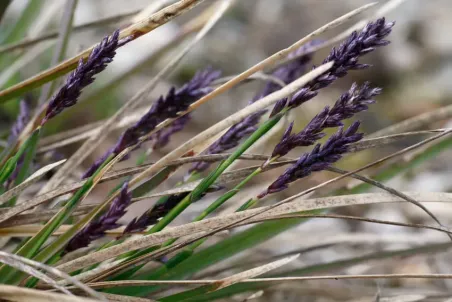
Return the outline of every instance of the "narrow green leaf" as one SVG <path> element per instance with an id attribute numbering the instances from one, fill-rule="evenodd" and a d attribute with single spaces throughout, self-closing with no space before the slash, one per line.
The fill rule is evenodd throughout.
<path id="1" fill-rule="evenodd" d="M 4 31 L 9 29 L 3 27 L 8 27 L 10 28 L 8 33 L 5 37 L 1 39 L 0 44 L 6 44 L 18 41 L 18 40 L 23 39 L 29 28 L 39 14 L 42 7 L 45 1 L 39 0 L 29 0 L 27 5 L 22 12 L 21 16 L 17 20 L 14 25 L 10 24 L 6 24 L 2 23 L 0 29 L 0 31 Z M 8 2 L 3 0 L 0 2 Z"/>
<path id="2" fill-rule="evenodd" d="M 20 184 L 31 174 L 31 170 L 30 168 L 34 159 L 39 139 L 39 134 L 33 134 L 28 147 L 25 153 L 23 161 L 17 176 L 14 182 L 16 186 Z M 5 207 L 6 206 L 10 207 L 15 205 L 17 197 L 14 197 L 6 203 Z"/>
<path id="3" fill-rule="evenodd" d="M 37 144 L 38 139 L 39 137 L 40 129 L 38 129 L 33 132 L 31 136 L 27 138 L 24 143 L 22 143 L 17 152 L 11 157 L 10 157 L 2 167 L 0 171 L 0 185 L 3 184 L 14 171 L 17 165 L 17 163 L 24 153 L 29 149 L 35 149 Z M 34 151 L 29 155 L 34 157 Z"/>

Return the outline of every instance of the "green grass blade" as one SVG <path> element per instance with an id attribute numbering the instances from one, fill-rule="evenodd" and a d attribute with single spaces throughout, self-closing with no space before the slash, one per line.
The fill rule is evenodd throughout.
<path id="1" fill-rule="evenodd" d="M 4 1 L 0 1 L 0 21 L 1 21 L 8 7 L 11 2 L 11 0 L 2 0 Z"/>
<path id="2" fill-rule="evenodd" d="M 21 166 L 14 183 L 15 183 L 16 186 L 20 184 L 31 174 L 31 170 L 30 168 L 34 159 L 39 139 L 39 134 L 33 134 L 29 145 L 24 155 L 24 158 Z M 17 197 L 15 197 L 6 203 L 6 206 L 14 206 L 16 201 Z"/>
<path id="3" fill-rule="evenodd" d="M 18 40 L 23 39 L 29 28 L 39 14 L 42 7 L 45 1 L 39 0 L 30 0 L 27 5 L 22 12 L 21 16 L 17 20 L 14 25 L 8 24 L 7 26 L 11 28 L 6 36 L 2 40 L 1 38 L 0 44 L 6 44 L 18 41 Z M 8 29 L 3 28 L 5 24 L 2 24 L 0 31 L 4 32 L 4 31 Z M 9 2 L 1 0 L 3 6 L 8 3 L 3 4 L 3 2 Z"/>
<path id="4" fill-rule="evenodd" d="M 30 156 L 34 156 L 34 150 L 30 149 L 35 149 L 39 138 L 40 130 L 38 129 L 33 132 L 31 136 L 27 138 L 25 142 L 21 144 L 17 152 L 11 157 L 7 160 L 5 164 L 1 167 L 0 172 L 0 185 L 2 185 L 14 171 L 20 158 L 25 154 L 27 150 L 31 150 Z"/>

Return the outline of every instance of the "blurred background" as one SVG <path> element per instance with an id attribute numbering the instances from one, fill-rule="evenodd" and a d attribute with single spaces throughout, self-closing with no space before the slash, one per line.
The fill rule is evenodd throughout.
<path id="1" fill-rule="evenodd" d="M 390 20 L 396 20 L 396 25 L 390 37 L 392 44 L 364 57 L 361 62 L 374 65 L 371 69 L 353 72 L 321 92 L 316 99 L 302 106 L 290 115 L 259 149 L 260 153 L 269 154 L 290 121 L 295 120 L 295 129 L 299 130 L 324 106 L 333 104 L 341 93 L 349 89 L 352 83 L 369 81 L 375 86 L 383 88 L 383 93 L 366 113 L 360 115 L 365 133 L 369 134 L 392 124 L 452 103 L 452 0 L 406 0 L 385 16 Z M 171 87 L 181 85 L 199 69 L 209 66 L 222 70 L 224 76 L 237 74 L 296 41 L 317 28 L 347 12 L 371 1 L 361 0 L 237 0 L 234 5 L 206 37 L 195 46 L 168 78 L 163 79 L 147 98 L 148 106 Z M 208 7 L 213 1 L 208 0 L 189 13 L 171 22 L 119 49 L 114 61 L 83 94 L 78 105 L 64 112 L 48 124 L 41 154 L 50 157 L 68 157 L 81 143 L 77 142 L 53 150 L 52 144 L 59 141 L 56 133 L 73 130 L 109 117 L 162 69 L 193 35 L 190 31 L 190 21 Z M 332 261 L 381 250 L 444 241 L 446 236 L 437 232 L 338 220 L 314 219 L 253 250 L 254 260 L 299 249 L 308 249 L 310 245 L 321 240 L 332 241 L 346 234 L 356 239 L 357 244 L 338 244 L 333 247 L 304 252 L 297 265 L 306 265 L 327 260 Z M 394 293 L 400 287 L 415 289 L 421 284 L 433 290 L 451 290 L 452 281 L 407 280 L 378 282 L 369 281 L 328 281 L 293 284 L 270 288 L 264 298 L 270 301 L 314 301 L 351 300 L 359 294 Z M 126 27 L 134 16 L 151 5 L 153 1 L 137 0 L 79 0 L 74 19 L 74 27 L 83 26 L 72 33 L 66 57 L 72 57 L 81 50 L 96 43 L 115 29 Z M 158 158 L 204 129 L 244 107 L 262 86 L 262 82 L 254 81 L 239 86 L 209 102 L 194 112 L 187 128 L 173 137 L 169 145 L 152 155 L 152 159 Z M 390 181 L 390 185 L 402 191 L 451 191 L 452 150 L 441 153 L 432 160 Z M 348 268 L 346 273 L 450 273 L 450 254 L 436 254 L 392 259 L 375 264 L 371 261 Z M 21 59 L 4 67 L 0 76 L 0 86 L 4 88 L 49 67 L 55 40 L 47 40 L 26 48 L 27 54 L 23 56 L 23 47 L 11 50 L 11 56 Z M 336 212 L 404 222 L 434 224 L 426 214 L 410 204 L 396 205 L 361 206 Z M 33 39 L 58 30 L 64 4 L 62 0 L 38 0 L 33 13 L 37 15 L 31 26 L 18 37 L 17 41 L 27 38 Z M 420 138 L 410 138 L 385 147 L 359 153 L 344 160 L 339 166 L 350 170 L 416 142 Z M 8 7 L 2 22 L 2 29 L 14 25 L 29 1 L 13 0 Z M 15 119 L 19 103 L 12 100 L 0 106 L 0 128 L 3 133 Z M 273 201 L 330 178 L 333 174 L 319 173 L 276 197 Z M 444 203 L 427 205 L 442 221 L 451 223 L 452 208 Z M 85 164 L 85 168 L 114 143 L 121 132 L 119 128 Z M 327 40 L 361 19 L 359 15 L 349 22 L 320 36 Z M 283 170 L 279 169 L 256 178 L 254 185 L 272 181 Z M 156 200 L 147 200 L 135 206 L 129 213 L 129 219 L 153 204 Z M 91 201 L 99 201 L 115 184 L 102 185 L 91 197 Z M 213 194 L 191 208 L 189 213 L 196 213 L 218 195 Z M 231 202 L 231 209 L 249 195 L 256 193 L 252 186 Z M 180 171 L 159 189 L 169 188 L 180 180 L 187 170 Z M 315 54 L 313 64 L 320 64 L 331 49 L 323 49 Z M 449 127 L 452 123 L 441 121 L 428 128 Z M 133 156 L 129 161 L 121 163 L 117 168 L 129 166 L 135 161 Z M 242 262 L 250 256 L 239 255 L 234 261 Z M 8 29 L 0 33 L 2 39 L 8 36 Z M 31 98 L 36 101 L 39 96 L 38 89 Z M 75 179 L 80 173 L 75 171 Z"/>

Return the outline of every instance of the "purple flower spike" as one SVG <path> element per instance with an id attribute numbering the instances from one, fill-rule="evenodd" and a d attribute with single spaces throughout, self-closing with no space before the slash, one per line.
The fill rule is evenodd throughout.
<path id="1" fill-rule="evenodd" d="M 97 219 L 92 221 L 72 238 L 65 249 L 65 254 L 81 248 L 86 247 L 93 241 L 104 236 L 106 231 L 114 229 L 119 227 L 118 221 L 126 212 L 126 208 L 130 205 L 132 194 L 128 190 L 128 183 L 124 183 L 120 193 L 111 203 L 109 210 Z"/>
<path id="2" fill-rule="evenodd" d="M 381 18 L 373 22 L 368 23 L 361 32 L 354 32 L 337 48 L 333 48 L 329 55 L 323 62 L 323 64 L 334 61 L 334 64 L 329 71 L 313 80 L 295 94 L 288 106 L 294 108 L 311 99 L 316 95 L 315 92 L 322 88 L 327 87 L 337 79 L 345 76 L 351 70 L 367 69 L 370 65 L 358 63 L 360 57 L 374 51 L 377 47 L 386 46 L 391 42 L 383 39 L 391 33 L 394 22 L 386 22 L 385 18 Z M 277 103 L 271 114 L 273 116 L 281 111 L 285 107 L 285 103 L 281 105 Z"/>
<path id="3" fill-rule="evenodd" d="M 70 107 L 76 104 L 83 88 L 95 81 L 94 75 L 95 75 L 103 71 L 109 63 L 111 63 L 116 53 L 116 49 L 121 46 L 130 41 L 130 38 L 125 38 L 119 41 L 119 30 L 116 30 L 113 35 L 105 37 L 91 52 L 86 61 L 80 59 L 77 68 L 67 77 L 65 84 L 61 87 L 57 93 L 53 95 L 48 105 L 45 116 L 41 123 L 43 124 L 66 108 Z"/>
<path id="4" fill-rule="evenodd" d="M 183 130 L 185 126 L 190 120 L 191 118 L 191 114 L 187 114 L 183 116 L 178 118 L 171 124 L 167 127 L 155 133 L 151 138 L 156 140 L 153 147 L 155 149 L 160 149 L 167 145 L 169 142 L 172 135 Z"/>
<path id="5" fill-rule="evenodd" d="M 268 194 L 279 192 L 287 188 L 288 184 L 305 177 L 309 175 L 313 172 L 321 171 L 326 169 L 332 164 L 340 160 L 344 153 L 348 152 L 349 145 L 362 139 L 363 135 L 362 133 L 357 133 L 360 123 L 355 121 L 345 132 L 342 127 L 333 135 L 328 140 L 322 147 L 319 143 L 316 145 L 311 152 L 304 154 L 275 181 L 267 189 L 267 190 L 259 194 L 258 198 L 262 198 Z"/>
<path id="6" fill-rule="evenodd" d="M 123 151 L 127 147 L 132 146 L 138 143 L 140 138 L 153 130 L 160 123 L 169 118 L 174 118 L 178 117 L 178 113 L 187 110 L 190 105 L 200 98 L 211 92 L 212 88 L 210 86 L 213 81 L 219 78 L 222 72 L 207 68 L 206 70 L 196 73 L 194 77 L 187 83 L 178 89 L 173 86 L 165 97 L 161 96 L 152 106 L 148 112 L 134 125 L 127 129 L 120 137 L 116 144 L 110 149 L 100 158 L 84 173 L 83 178 L 91 176 L 98 168 L 108 156 L 112 154 L 116 155 Z"/>
<path id="7" fill-rule="evenodd" d="M 375 103 L 374 97 L 381 94 L 382 88 L 371 88 L 369 82 L 365 82 L 360 88 L 355 82 L 348 91 L 341 95 L 341 96 L 336 102 L 332 109 L 329 111 L 328 118 L 325 123 L 325 127 L 335 127 L 342 126 L 342 120 L 344 120 L 351 117 L 355 114 L 368 109 L 368 105 Z"/>
<path id="8" fill-rule="evenodd" d="M 372 99 L 381 93 L 381 88 L 371 88 L 369 82 L 365 82 L 360 88 L 355 82 L 348 91 L 342 94 L 331 110 L 327 105 L 317 116 L 316 115 L 302 131 L 296 134 L 291 134 L 292 124 L 289 127 L 284 134 L 281 140 L 276 146 L 272 154 L 272 157 L 281 157 L 285 155 L 293 149 L 299 146 L 308 146 L 312 145 L 325 135 L 321 132 L 326 128 L 338 127 L 343 126 L 342 121 L 351 117 L 355 114 L 368 109 L 368 105 L 376 102 Z"/>
<path id="9" fill-rule="evenodd" d="M 305 128 L 300 132 L 296 134 L 290 134 L 293 126 L 293 121 L 290 125 L 285 132 L 282 139 L 276 146 L 272 153 L 272 157 L 281 157 L 285 155 L 289 152 L 296 147 L 303 146 L 309 146 L 314 144 L 318 140 L 322 138 L 325 134 L 321 132 L 324 128 L 325 121 L 328 116 L 329 108 L 325 107 L 319 114 L 315 116 Z"/>

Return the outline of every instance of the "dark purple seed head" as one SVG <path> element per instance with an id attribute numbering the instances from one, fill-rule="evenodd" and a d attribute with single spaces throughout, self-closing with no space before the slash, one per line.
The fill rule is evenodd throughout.
<path id="1" fill-rule="evenodd" d="M 313 145 L 316 141 L 320 139 L 325 135 L 322 131 L 324 128 L 324 123 L 328 115 L 329 108 L 326 107 L 317 115 L 313 118 L 303 130 L 295 134 L 291 134 L 293 123 L 288 127 L 283 136 L 281 140 L 276 146 L 272 153 L 272 157 L 281 157 L 285 155 L 289 152 L 296 147 Z"/>
<path id="2" fill-rule="evenodd" d="M 80 248 L 87 247 L 91 242 L 104 236 L 105 236 L 106 231 L 117 228 L 121 225 L 117 222 L 126 212 L 126 208 L 130 205 L 132 194 L 128 190 L 128 183 L 124 183 L 119 195 L 112 201 L 109 210 L 97 219 L 93 220 L 72 238 L 65 249 L 65 253 L 71 252 Z"/>
<path id="3" fill-rule="evenodd" d="M 66 108 L 70 107 L 76 104 L 83 88 L 89 85 L 95 80 L 94 76 L 104 70 L 109 63 L 111 63 L 116 53 L 116 49 L 121 46 L 130 41 L 129 37 L 118 41 L 119 35 L 119 29 L 110 36 L 105 37 L 91 52 L 86 61 L 80 59 L 77 67 L 67 78 L 65 84 L 61 87 L 57 93 L 53 95 L 47 107 L 45 116 L 40 124 L 43 124 Z"/>
<path id="4" fill-rule="evenodd" d="M 375 103 L 374 97 L 380 94 L 382 90 L 381 88 L 371 88 L 369 82 L 365 82 L 361 87 L 354 83 L 350 89 L 350 90 L 341 95 L 329 112 L 328 117 L 325 123 L 325 127 L 334 127 L 343 126 L 342 121 L 349 118 L 353 116 L 357 113 L 364 111 L 368 109 L 368 105 Z"/>
<path id="5" fill-rule="evenodd" d="M 191 116 L 188 112 L 188 114 L 178 118 L 171 124 L 165 128 L 160 130 L 153 135 L 150 139 L 155 141 L 153 147 L 155 149 L 160 149 L 167 145 L 169 142 L 172 135 L 183 130 L 186 125 L 190 120 Z"/>
<path id="6" fill-rule="evenodd" d="M 355 122 L 345 131 L 341 127 L 336 133 L 332 135 L 324 145 L 317 144 L 311 152 L 304 154 L 275 181 L 267 189 L 267 190 L 258 195 L 258 198 L 262 198 L 268 194 L 279 192 L 287 188 L 289 184 L 301 178 L 303 178 L 309 175 L 313 172 L 322 171 L 334 163 L 341 159 L 342 155 L 348 152 L 349 145 L 362 139 L 363 134 L 357 132 L 360 124 L 359 122 Z"/>
<path id="7" fill-rule="evenodd" d="M 359 63 L 359 58 L 373 51 L 378 47 L 385 46 L 391 42 L 383 39 L 391 33 L 394 22 L 386 22 L 385 18 L 381 18 L 373 22 L 368 23 L 362 31 L 358 32 L 354 32 L 343 42 L 337 48 L 333 48 L 328 56 L 323 62 L 323 64 L 334 61 L 334 64 L 329 71 L 310 82 L 292 97 L 292 101 L 288 104 L 291 108 L 295 108 L 315 96 L 315 94 L 310 94 L 328 86 L 337 79 L 345 76 L 351 70 L 358 70 L 368 68 L 370 65 Z M 285 106 L 286 101 L 281 104 L 277 104 L 270 115 L 273 116 L 281 111 Z"/>

